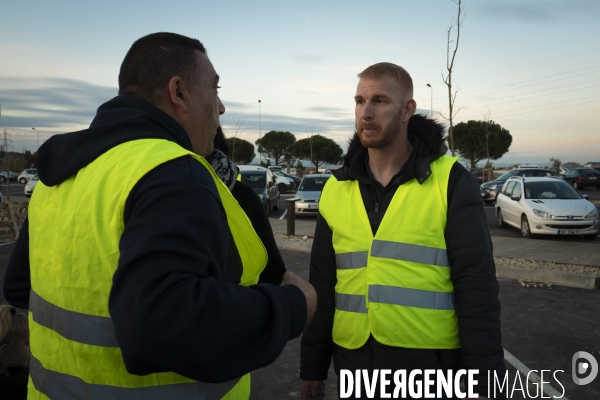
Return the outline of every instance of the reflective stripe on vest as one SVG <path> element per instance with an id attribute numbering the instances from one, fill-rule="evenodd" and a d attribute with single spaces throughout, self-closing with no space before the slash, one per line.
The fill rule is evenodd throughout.
<path id="1" fill-rule="evenodd" d="M 29 312 L 30 344 L 32 355 L 28 395 L 32 399 L 58 398 L 121 399 L 158 399 L 175 398 L 198 399 L 248 399 L 250 389 L 250 375 L 222 384 L 203 383 L 169 372 L 141 376 L 129 374 L 125 367 L 108 309 L 108 298 L 119 258 L 119 241 L 124 228 L 123 216 L 126 201 L 132 189 L 149 171 L 170 160 L 189 155 L 205 167 L 214 183 L 243 266 L 240 284 L 247 285 L 255 284 L 267 261 L 266 250 L 240 206 L 204 159 L 167 140 L 143 139 L 122 144 L 105 153 L 58 186 L 48 187 L 39 182 L 29 207 L 30 264 L 32 287 Z"/>
<path id="2" fill-rule="evenodd" d="M 326 184 L 320 200 L 320 211 L 332 230 L 333 245 L 336 255 L 337 281 L 335 290 L 336 308 L 334 319 L 333 338 L 335 343 L 346 348 L 353 349 L 361 347 L 371 334 L 380 342 L 392 346 L 415 348 L 450 349 L 460 347 L 453 289 L 444 235 L 447 213 L 447 189 L 450 171 L 457 158 L 443 156 L 431 164 L 432 175 L 421 184 L 415 179 L 400 186 L 395 193 L 374 238 L 357 181 L 338 181 L 333 176 Z"/>
<path id="3" fill-rule="evenodd" d="M 228 382 L 217 384 L 202 383 L 196 382 L 158 386 L 130 388 L 90 384 L 77 377 L 45 369 L 41 363 L 35 357 L 31 356 L 30 361 L 30 372 L 32 383 L 36 390 L 55 400 L 88 399 L 121 399 L 144 400 L 187 399 L 222 399 L 239 382 L 240 378 Z"/>

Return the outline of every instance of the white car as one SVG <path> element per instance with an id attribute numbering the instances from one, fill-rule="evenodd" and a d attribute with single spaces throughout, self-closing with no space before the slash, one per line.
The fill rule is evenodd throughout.
<path id="1" fill-rule="evenodd" d="M 566 182 L 558 178 L 545 177 L 541 178 L 512 177 L 507 180 L 497 198 L 495 209 L 498 225 L 502 228 L 509 225 L 519 229 L 526 239 L 538 234 L 555 235 L 582 235 L 588 239 L 595 239 L 599 230 L 599 213 L 595 205 L 590 202 L 587 195 L 583 196 Z"/>
<path id="2" fill-rule="evenodd" d="M 26 184 L 29 180 L 36 176 L 37 176 L 37 170 L 35 169 L 25 169 L 19 174 L 17 178 L 18 182 L 22 184 Z"/>
<path id="3" fill-rule="evenodd" d="M 319 201 L 324 185 L 331 176 L 330 174 L 309 174 L 304 177 L 294 198 L 298 200 L 294 204 L 296 216 L 305 215 L 310 215 L 317 216 L 319 209 Z"/>
<path id="4" fill-rule="evenodd" d="M 36 185 L 39 180 L 38 176 L 37 175 L 33 177 L 25 184 L 24 191 L 25 196 L 31 196 Z"/>
<path id="5" fill-rule="evenodd" d="M 296 186 L 292 179 L 280 176 L 275 176 L 279 192 L 281 194 L 285 193 L 289 190 L 293 190 Z M 253 170 L 267 170 L 267 168 L 261 166 L 245 165 L 237 165 L 240 171 Z"/>

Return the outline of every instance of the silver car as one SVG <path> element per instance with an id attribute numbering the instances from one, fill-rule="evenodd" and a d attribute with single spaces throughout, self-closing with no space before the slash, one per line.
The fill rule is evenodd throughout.
<path id="1" fill-rule="evenodd" d="M 330 174 L 310 174 L 305 176 L 300 185 L 295 197 L 297 200 L 295 204 L 295 216 L 308 215 L 317 216 L 319 209 L 319 201 L 324 185 L 331 176 Z"/>

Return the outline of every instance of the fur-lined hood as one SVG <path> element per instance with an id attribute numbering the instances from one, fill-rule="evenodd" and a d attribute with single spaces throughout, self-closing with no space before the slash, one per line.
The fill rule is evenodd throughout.
<path id="1" fill-rule="evenodd" d="M 408 125 L 408 139 L 413 144 L 415 153 L 414 162 L 414 169 L 415 176 L 420 183 L 424 182 L 430 174 L 430 169 L 429 164 L 445 154 L 448 150 L 444 136 L 445 128 L 442 124 L 428 117 L 418 114 L 414 114 L 410 119 Z M 352 179 L 350 173 L 356 163 L 363 163 L 367 153 L 367 149 L 362 145 L 356 131 L 349 143 L 348 150 L 343 160 L 343 167 L 338 170 L 334 174 L 338 180 Z"/>

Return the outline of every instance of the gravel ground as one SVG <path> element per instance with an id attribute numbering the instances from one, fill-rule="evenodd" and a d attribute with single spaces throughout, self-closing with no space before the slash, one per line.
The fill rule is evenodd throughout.
<path id="1" fill-rule="evenodd" d="M 573 264 L 565 264 L 524 259 L 516 259 L 505 257 L 494 257 L 496 265 L 508 266 L 522 268 L 536 269 L 554 271 L 573 274 L 579 274 L 591 276 L 600 277 L 600 268 Z M 300 242 L 313 243 L 313 237 L 301 236 L 288 236 L 285 234 L 276 233 L 274 238 L 281 240 L 286 240 L 294 242 Z"/>

